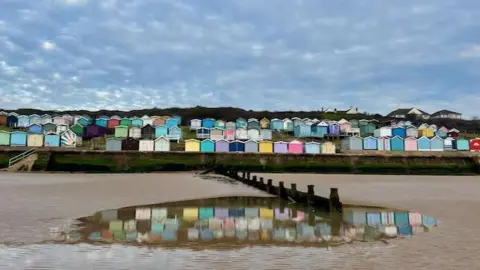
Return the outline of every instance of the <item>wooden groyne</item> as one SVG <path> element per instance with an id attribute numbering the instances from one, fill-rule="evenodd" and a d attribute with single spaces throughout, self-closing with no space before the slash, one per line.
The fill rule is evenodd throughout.
<path id="1" fill-rule="evenodd" d="M 330 196 L 327 198 L 315 195 L 314 185 L 307 185 L 307 192 L 298 191 L 296 183 L 291 184 L 290 188 L 286 187 L 283 181 L 279 181 L 278 186 L 273 185 L 273 180 L 269 179 L 265 181 L 263 177 L 257 177 L 257 176 L 245 171 L 240 172 L 233 168 L 227 168 L 218 166 L 214 171 L 218 174 L 220 174 L 267 193 L 295 203 L 303 204 L 309 207 L 333 213 L 337 213 L 341 214 L 343 211 L 343 206 L 339 197 L 338 188 L 330 188 Z"/>

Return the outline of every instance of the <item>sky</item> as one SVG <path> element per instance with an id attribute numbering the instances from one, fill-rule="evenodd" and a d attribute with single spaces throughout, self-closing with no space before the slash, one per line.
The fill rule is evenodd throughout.
<path id="1" fill-rule="evenodd" d="M 319 110 L 323 107 L 343 110 L 355 105 L 360 111 L 385 114 L 397 108 L 417 107 L 431 113 L 443 109 L 458 111 L 468 117 L 480 115 L 480 1 L 475 0 L 234 0 L 2 0 L 0 14 L 0 107 L 7 109 L 24 108 L 55 109 L 120 109 L 125 110 L 158 107 L 231 106 L 255 110 Z"/>

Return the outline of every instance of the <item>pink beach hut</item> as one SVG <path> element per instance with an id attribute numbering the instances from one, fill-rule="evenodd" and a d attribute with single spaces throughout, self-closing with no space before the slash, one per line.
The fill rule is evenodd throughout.
<path id="1" fill-rule="evenodd" d="M 405 139 L 405 151 L 418 151 L 418 147 L 417 138 L 411 137 L 409 137 Z"/>
<path id="2" fill-rule="evenodd" d="M 288 153 L 302 154 L 303 152 L 303 144 L 302 142 L 297 140 L 292 140 L 288 145 Z"/>
<path id="3" fill-rule="evenodd" d="M 233 130 L 227 129 L 229 130 L 225 130 L 225 136 L 226 140 L 232 141 L 230 140 L 235 140 L 235 131 Z"/>

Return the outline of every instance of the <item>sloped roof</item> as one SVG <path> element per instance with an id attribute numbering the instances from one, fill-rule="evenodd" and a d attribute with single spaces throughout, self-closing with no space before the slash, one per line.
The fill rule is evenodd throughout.
<path id="1" fill-rule="evenodd" d="M 443 115 L 448 114 L 452 114 L 463 115 L 460 113 L 456 112 L 444 109 L 445 110 L 441 110 L 436 112 L 431 115 L 432 116 L 434 117 L 435 116 Z"/>
<path id="2" fill-rule="evenodd" d="M 422 110 L 415 108 L 401 108 L 393 111 L 386 115 L 389 116 L 400 115 L 404 115 L 408 114 L 411 110 L 416 109 L 421 112 L 421 113 L 425 115 L 429 115 L 430 114 Z"/>

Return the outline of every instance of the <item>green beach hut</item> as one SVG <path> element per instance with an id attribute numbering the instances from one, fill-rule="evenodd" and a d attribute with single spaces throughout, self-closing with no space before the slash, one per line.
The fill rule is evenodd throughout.
<path id="1" fill-rule="evenodd" d="M 124 138 L 128 137 L 128 126 L 120 125 L 115 127 L 115 131 L 114 136 L 118 138 Z"/>
<path id="2" fill-rule="evenodd" d="M 10 144 L 10 132 L 4 130 L 0 130 L 0 145 L 5 146 L 9 146 Z"/>

